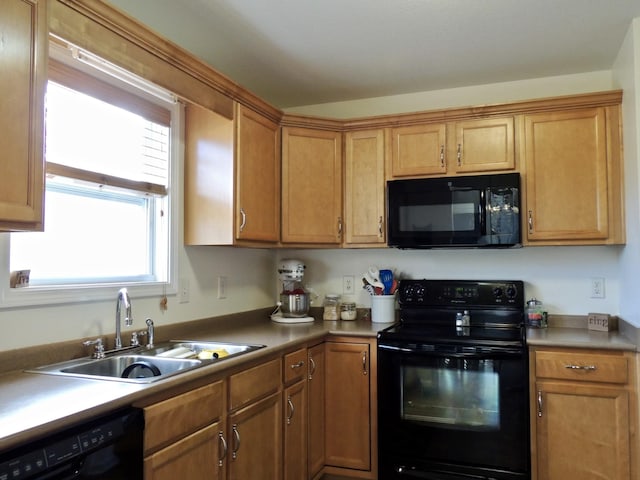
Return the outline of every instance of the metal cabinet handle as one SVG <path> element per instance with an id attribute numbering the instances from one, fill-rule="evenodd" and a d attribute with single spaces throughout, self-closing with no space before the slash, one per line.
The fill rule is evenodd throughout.
<path id="1" fill-rule="evenodd" d="M 232 426 L 233 437 L 234 435 L 234 440 L 232 454 L 232 459 L 236 459 L 237 458 L 238 450 L 239 450 L 241 441 L 239 432 L 237 428 L 237 423 Z"/>
<path id="2" fill-rule="evenodd" d="M 457 162 L 458 166 L 461 166 L 462 150 L 461 144 L 458 144 L 457 149 Z"/>
<path id="3" fill-rule="evenodd" d="M 290 425 L 295 412 L 295 408 L 290 395 L 287 397 L 287 401 L 289 408 L 289 414 L 287 417 L 287 425 Z"/>
<path id="4" fill-rule="evenodd" d="M 543 398 L 541 390 L 538 390 L 537 395 L 537 415 L 538 417 L 542 417 Z"/>
<path id="5" fill-rule="evenodd" d="M 368 374 L 367 365 L 367 351 L 363 351 L 362 354 L 362 361 L 363 375 L 367 375 Z"/>
<path id="6" fill-rule="evenodd" d="M 379 218 L 378 229 L 379 233 L 379 237 L 382 238 L 383 236 L 383 218 L 381 215 Z"/>
<path id="7" fill-rule="evenodd" d="M 239 229 L 241 233 L 246 225 L 246 214 L 242 207 L 241 209 L 240 207 L 241 221 L 241 223 Z"/>
<path id="8" fill-rule="evenodd" d="M 316 364 L 312 357 L 309 357 L 310 370 L 309 373 L 308 378 L 309 380 L 313 379 L 313 376 L 315 372 L 316 368 Z"/>
<path id="9" fill-rule="evenodd" d="M 593 365 L 579 365 L 569 364 L 563 366 L 567 369 L 578 370 L 593 371 L 597 370 L 597 366 Z"/>
<path id="10" fill-rule="evenodd" d="M 533 231 L 533 214 L 532 210 L 529 210 L 528 213 L 528 225 L 529 233 L 532 233 Z"/>
<path id="11" fill-rule="evenodd" d="M 227 455 L 227 443 L 225 439 L 222 431 L 219 431 L 219 455 L 218 466 L 221 467 L 223 466 L 223 462 Z"/>
<path id="12" fill-rule="evenodd" d="M 342 217 L 338 217 L 338 236 L 341 236 L 342 234 L 343 225 L 342 224 Z"/>
<path id="13" fill-rule="evenodd" d="M 302 360 L 296 363 L 297 364 L 292 364 L 290 365 L 291 369 L 294 369 L 303 367 L 305 363 Z"/>
<path id="14" fill-rule="evenodd" d="M 445 166 L 445 160 L 444 145 L 441 145 L 440 154 L 440 159 L 441 167 L 444 168 Z"/>

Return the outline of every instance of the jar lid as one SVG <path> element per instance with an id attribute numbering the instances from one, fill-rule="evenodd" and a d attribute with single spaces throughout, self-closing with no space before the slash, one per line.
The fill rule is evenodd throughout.
<path id="1" fill-rule="evenodd" d="M 343 308 L 354 308 L 356 307 L 356 303 L 354 302 L 343 302 L 342 304 Z"/>
<path id="2" fill-rule="evenodd" d="M 338 294 L 327 294 L 326 293 L 325 298 L 332 299 L 337 299 L 341 296 Z"/>

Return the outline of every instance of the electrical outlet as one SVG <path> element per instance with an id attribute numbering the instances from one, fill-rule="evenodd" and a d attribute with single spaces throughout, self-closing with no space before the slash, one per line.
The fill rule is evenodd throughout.
<path id="1" fill-rule="evenodd" d="M 600 277 L 595 277 L 591 279 L 591 298 L 605 298 L 605 282 L 604 278 Z"/>
<path id="2" fill-rule="evenodd" d="M 354 275 L 345 275 L 343 278 L 343 294 L 352 295 L 355 293 L 354 279 Z"/>
<path id="3" fill-rule="evenodd" d="M 190 287 L 188 278 L 181 278 L 179 281 L 179 303 L 188 303 L 190 299 Z"/>
<path id="4" fill-rule="evenodd" d="M 219 276 L 218 279 L 218 289 L 217 298 L 220 299 L 225 299 L 227 296 L 227 277 L 225 276 Z"/>

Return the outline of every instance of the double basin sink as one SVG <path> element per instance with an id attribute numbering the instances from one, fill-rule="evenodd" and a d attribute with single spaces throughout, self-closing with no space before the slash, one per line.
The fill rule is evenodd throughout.
<path id="1" fill-rule="evenodd" d="M 162 343 L 150 348 L 144 347 L 128 348 L 98 359 L 84 358 L 44 366 L 28 370 L 27 372 L 96 379 L 111 380 L 133 383 L 148 383 L 156 381 L 201 367 L 245 354 L 264 347 L 264 345 L 243 344 L 212 342 L 179 341 L 175 340 Z"/>

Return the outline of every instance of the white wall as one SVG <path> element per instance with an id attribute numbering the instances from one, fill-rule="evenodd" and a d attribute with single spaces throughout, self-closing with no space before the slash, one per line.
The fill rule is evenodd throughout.
<path id="1" fill-rule="evenodd" d="M 640 156 L 640 18 L 636 18 L 628 31 L 613 68 L 614 83 L 616 87 L 623 89 L 623 132 L 625 156 L 625 180 L 627 244 L 620 258 L 620 282 L 624 287 L 620 301 L 620 313 L 622 317 L 632 322 L 636 325 L 640 325 L 640 288 L 639 284 L 640 258 L 640 203 L 639 196 L 640 174 L 639 164 Z"/>
<path id="2" fill-rule="evenodd" d="M 621 289 L 620 275 L 623 247 L 544 247 L 494 251 L 467 250 L 449 251 L 401 251 L 392 249 L 334 250 L 275 250 L 237 249 L 226 247 L 182 247 L 178 249 L 180 268 L 179 277 L 188 279 L 190 286 L 190 303 L 180 304 L 175 296 L 169 296 L 169 310 L 163 313 L 159 308 L 160 292 L 157 298 L 133 298 L 133 310 L 136 326 L 143 327 L 145 317 L 152 317 L 160 325 L 267 307 L 275 304 L 278 288 L 275 259 L 286 257 L 300 258 L 308 264 L 306 280 L 321 296 L 328 292 L 341 292 L 343 275 L 359 276 L 369 264 L 393 268 L 406 276 L 431 278 L 520 279 L 527 281 L 526 295 L 541 298 L 550 313 L 583 314 L 593 311 L 619 314 Z M 407 95 L 311 107 L 303 113 L 342 118 L 483 104 L 614 89 L 611 71 L 538 79 Z M 3 309 L 0 304 L 0 350 L 114 333 L 115 295 L 113 301 L 86 303 L 81 302 L 44 308 Z M 594 276 L 606 278 L 606 298 L 599 300 L 589 299 L 589 279 Z M 226 276 L 229 282 L 227 299 L 217 299 L 217 276 Z M 369 306 L 370 299 L 358 289 L 357 301 L 360 306 Z M 632 190 L 637 191 L 637 171 L 631 183 Z M 0 234 L 0 242 L 6 241 L 7 234 Z M 6 263 L 8 259 L 0 259 L 0 269 Z"/>

